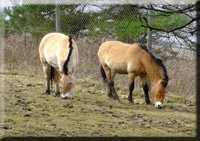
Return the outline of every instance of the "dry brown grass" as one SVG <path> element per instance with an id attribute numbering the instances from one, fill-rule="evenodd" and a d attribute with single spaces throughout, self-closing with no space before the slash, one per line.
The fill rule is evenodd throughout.
<path id="1" fill-rule="evenodd" d="M 187 50 L 173 49 L 161 49 L 158 47 L 153 47 L 154 49 L 152 51 L 154 55 L 160 57 L 163 61 L 167 69 L 168 73 L 170 79 L 168 89 L 168 95 L 174 95 L 178 96 L 183 97 L 194 102 L 195 102 L 196 82 L 196 78 L 195 76 L 196 72 L 196 68 L 195 53 Z M 30 34 L 22 35 L 13 35 L 5 39 L 5 56 L 4 63 L 5 71 L 13 71 L 21 73 L 42 73 L 42 67 L 39 58 L 38 49 L 39 41 L 33 39 Z M 86 38 L 82 39 L 75 39 L 78 46 L 79 56 L 79 63 L 78 68 L 76 74 L 76 78 L 80 79 L 81 78 L 88 78 L 94 80 L 101 81 L 99 67 L 100 69 L 100 65 L 98 61 L 97 54 L 98 49 L 100 44 L 105 41 L 99 40 L 90 40 Z M 117 75 L 115 79 L 117 86 L 123 87 L 127 87 L 128 85 L 127 75 Z M 136 89 L 140 88 L 140 83 L 137 77 L 136 84 Z"/>
<path id="2" fill-rule="evenodd" d="M 32 37 L 30 34 L 26 35 L 20 35 L 16 34 L 16 35 L 9 36 L 9 37 L 5 39 L 5 48 L 4 46 L 5 57 L 4 61 L 5 65 L 5 70 L 12 71 L 19 71 L 23 72 L 34 73 L 40 71 L 41 71 L 39 56 L 38 51 L 38 42 L 32 38 Z"/>
<path id="3" fill-rule="evenodd" d="M 168 72 L 169 78 L 168 94 L 174 95 L 178 96 L 183 97 L 194 102 L 195 102 L 196 90 L 196 53 L 192 51 L 178 48 L 168 49 L 160 49 L 160 47 L 155 47 L 153 51 L 155 55 L 161 58 L 162 58 L 163 61 L 166 67 Z"/>

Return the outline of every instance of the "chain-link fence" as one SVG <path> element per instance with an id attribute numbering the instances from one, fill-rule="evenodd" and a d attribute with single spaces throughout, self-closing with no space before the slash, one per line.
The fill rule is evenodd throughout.
<path id="1" fill-rule="evenodd" d="M 192 32 L 188 29 L 196 27 L 191 23 L 187 29 L 185 28 L 174 33 L 163 32 L 163 30 L 171 29 L 182 26 L 188 22 L 194 13 L 195 12 L 185 13 L 175 12 L 172 14 L 167 14 L 155 11 L 162 8 L 162 6 L 153 6 L 158 9 L 149 10 L 148 7 L 136 5 L 113 5 L 115 6 L 107 5 L 62 5 L 58 6 L 54 5 L 23 5 L 21 6 L 15 6 L 4 10 L 5 14 L 5 23 L 4 27 L 5 31 L 5 37 L 15 33 L 30 33 L 36 38 L 40 38 L 47 33 L 56 31 L 56 25 L 60 32 L 67 34 L 71 34 L 78 37 L 99 38 L 113 39 L 120 40 L 124 42 L 135 43 L 133 42 L 147 43 L 147 39 L 152 39 L 147 37 L 147 27 L 155 27 L 152 29 L 163 29 L 159 31 L 153 30 L 149 30 L 153 38 L 152 43 L 162 45 L 164 44 L 168 46 L 174 44 L 174 46 L 188 46 L 187 41 L 183 38 L 187 38 L 188 34 L 185 34 Z M 179 34 L 179 32 L 184 32 L 184 34 Z M 192 42 L 195 39 L 191 39 Z M 188 16 L 184 16 L 187 14 Z M 194 36 L 191 37 L 195 38 Z"/>
<path id="2" fill-rule="evenodd" d="M 173 94 L 183 95 L 190 100 L 195 97 L 195 52 L 177 48 L 184 47 L 188 47 L 186 36 L 188 39 L 188 34 L 177 34 L 180 32 L 186 31 L 184 28 L 174 33 L 166 33 L 162 31 L 153 30 L 149 28 L 149 32 L 147 32 L 148 26 L 157 28 L 168 29 L 172 29 L 188 22 L 188 17 L 178 13 L 167 15 L 157 15 L 162 9 L 159 5 L 160 11 L 151 10 L 150 12 L 144 6 L 134 5 L 94 5 L 82 4 L 78 5 L 59 5 L 59 13 L 57 12 L 56 5 L 20 5 L 5 9 L 3 17 L 4 19 L 3 30 L 4 28 L 4 34 L 3 38 L 6 44 L 4 49 L 5 53 L 5 70 L 24 70 L 33 72 L 41 72 L 42 68 L 39 60 L 38 47 L 41 38 L 46 34 L 50 32 L 56 32 L 56 27 L 57 25 L 57 30 L 65 34 L 72 34 L 78 46 L 79 54 L 79 64 L 77 74 L 76 72 L 78 78 L 88 78 L 98 80 L 100 80 L 99 65 L 98 59 L 96 54 L 101 43 L 107 40 L 117 40 L 128 43 L 139 43 L 146 44 L 150 42 L 149 46 L 153 43 L 152 51 L 155 55 L 161 57 L 161 58 L 166 66 L 170 77 L 169 92 Z M 116 80 L 119 79 L 121 84 L 128 81 L 126 77 L 117 76 Z M 194 25 L 190 24 L 188 28 L 192 28 Z M 179 47 L 174 49 L 168 47 Z M 189 84 L 184 80 L 187 80 L 191 83 Z M 152 19 L 152 22 L 147 20 Z"/>

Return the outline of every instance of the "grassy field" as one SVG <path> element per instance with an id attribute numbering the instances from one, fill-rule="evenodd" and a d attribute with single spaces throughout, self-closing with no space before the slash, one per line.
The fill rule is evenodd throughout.
<path id="1" fill-rule="evenodd" d="M 133 137 L 173 137 L 185 136 L 194 137 L 196 129 L 196 106 L 189 101 L 176 96 L 166 95 L 165 102 L 165 107 L 161 109 L 156 109 L 153 105 L 149 106 L 144 104 L 144 93 L 139 89 L 134 91 L 133 97 L 135 104 L 133 105 L 129 104 L 127 99 L 128 89 L 127 87 L 115 87 L 122 102 L 120 103 L 107 97 L 107 91 L 106 86 L 102 82 L 84 78 L 78 80 L 72 92 L 72 98 L 68 100 L 65 100 L 60 97 L 55 97 L 54 94 L 48 95 L 44 95 L 45 87 L 45 81 L 43 73 L 38 73 L 34 75 L 30 74 L 23 74 L 12 72 L 1 72 L 0 77 L 4 79 L 4 84 L 1 88 L 1 108 L 4 108 L 4 123 L 0 123 L 3 137 L 21 136 L 60 137 L 71 137 L 78 136 L 97 137 L 101 136 L 108 137 L 124 137 L 128 136 Z M 152 103 L 152 97 L 150 95 Z"/>
<path id="2" fill-rule="evenodd" d="M 144 96 L 139 79 L 136 79 L 135 88 L 133 96 L 135 104 L 131 106 L 127 100 L 128 88 L 128 79 L 127 75 L 117 75 L 115 78 L 116 89 L 121 100 L 121 104 L 107 97 L 107 90 L 106 85 L 102 83 L 100 76 L 99 63 L 97 56 L 97 52 L 100 45 L 104 40 L 76 39 L 79 53 L 79 61 L 78 68 L 75 75 L 77 79 L 77 83 L 72 92 L 72 99 L 68 100 L 64 100 L 60 97 L 56 97 L 52 94 L 49 96 L 44 94 L 45 88 L 45 81 L 38 53 L 38 41 L 34 40 L 30 34 L 20 35 L 15 34 L 5 39 L 0 38 L 0 41 L 5 40 L 4 48 L 1 48 L 4 52 L 0 60 L 0 136 L 7 137 L 17 136 L 64 137 L 85 136 L 92 137 L 97 136 L 116 137 L 114 136 L 124 137 L 128 136 L 133 137 L 179 137 L 181 136 L 194 137 L 196 133 L 196 108 L 195 104 L 196 88 L 196 71 L 195 52 L 185 50 L 160 48 L 154 45 L 152 51 L 154 55 L 162 59 L 167 69 L 169 77 L 169 83 L 163 109 L 156 109 L 153 105 L 149 106 L 145 105 L 144 100 Z M 151 102 L 152 98 L 150 94 Z"/>

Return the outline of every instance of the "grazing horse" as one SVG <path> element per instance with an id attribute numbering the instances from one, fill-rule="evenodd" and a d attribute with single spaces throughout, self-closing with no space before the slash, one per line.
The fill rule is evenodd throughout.
<path id="1" fill-rule="evenodd" d="M 61 97 L 65 99 L 65 98 L 69 99 L 71 90 L 73 87 L 75 83 L 75 79 L 73 75 L 77 65 L 78 61 L 78 51 L 77 46 L 75 42 L 72 38 L 71 35 L 67 36 L 63 34 L 59 33 L 49 33 L 43 37 L 39 46 L 39 53 L 41 62 L 43 66 L 43 70 L 45 74 L 46 82 L 46 94 L 50 95 L 50 79 L 52 82 L 52 78 L 55 81 L 56 85 L 55 94 L 60 97 L 59 84 L 59 73 L 61 74 L 62 88 L 62 93 Z"/>
<path id="2" fill-rule="evenodd" d="M 116 100 L 120 101 L 118 96 L 114 87 L 114 78 L 116 74 L 116 73 L 121 74 L 128 74 L 129 80 L 129 94 L 128 98 L 129 102 L 133 104 L 132 96 L 132 92 L 134 89 L 134 81 L 135 77 L 139 76 L 142 82 L 143 89 L 145 94 L 145 101 L 147 105 L 151 104 L 150 101 L 148 92 L 147 77 L 149 77 L 151 81 L 152 85 L 151 92 L 153 95 L 154 102 L 156 107 L 159 108 L 163 107 L 164 97 L 165 97 L 166 89 L 168 82 L 168 77 L 166 69 L 161 60 L 155 57 L 152 53 L 147 50 L 146 46 L 138 44 L 126 44 L 121 42 L 115 41 L 109 41 L 102 43 L 98 51 L 98 57 L 101 64 L 101 73 L 105 83 L 106 81 L 108 85 L 108 96 Z"/>

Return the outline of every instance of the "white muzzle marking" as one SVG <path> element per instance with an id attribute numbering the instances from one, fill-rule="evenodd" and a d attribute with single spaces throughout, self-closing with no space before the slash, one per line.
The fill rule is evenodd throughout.
<path id="1" fill-rule="evenodd" d="M 158 108 L 162 108 L 163 106 L 161 102 L 156 102 L 155 107 Z"/>
<path id="2" fill-rule="evenodd" d="M 69 92 L 65 94 L 61 94 L 61 97 L 64 99 L 70 99 L 70 92 Z"/>

